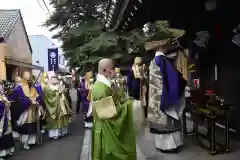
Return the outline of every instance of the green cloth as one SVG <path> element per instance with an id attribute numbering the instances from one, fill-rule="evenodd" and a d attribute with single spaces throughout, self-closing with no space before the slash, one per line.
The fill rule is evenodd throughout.
<path id="1" fill-rule="evenodd" d="M 127 97 L 126 95 L 124 86 L 119 86 L 121 87 L 116 87 L 111 90 L 117 91 L 116 92 L 116 93 L 118 97 L 119 99 L 120 97 L 120 101 L 124 101 Z"/>
<path id="2" fill-rule="evenodd" d="M 94 107 L 92 112 L 93 116 L 92 140 L 92 160 L 136 160 L 136 141 L 135 132 L 132 120 L 132 102 L 129 100 L 121 101 L 119 95 L 113 92 L 113 90 L 103 83 L 98 81 L 92 86 L 92 100 L 97 101 L 105 98 L 109 96 L 112 96 L 118 111 L 118 116 L 108 120 L 100 120 L 97 115 L 94 109 Z"/>
<path id="3" fill-rule="evenodd" d="M 70 114 L 71 114 L 71 110 L 67 101 L 67 98 L 65 98 L 65 100 L 62 100 L 60 94 L 60 96 L 57 92 L 59 91 L 55 90 L 51 90 L 49 87 L 45 87 L 43 91 L 43 97 L 46 108 L 46 117 L 47 129 L 54 129 L 65 128 L 70 123 L 71 119 Z M 60 103 L 61 99 L 63 102 L 64 106 L 65 107 L 67 112 L 64 115 L 61 110 Z"/>

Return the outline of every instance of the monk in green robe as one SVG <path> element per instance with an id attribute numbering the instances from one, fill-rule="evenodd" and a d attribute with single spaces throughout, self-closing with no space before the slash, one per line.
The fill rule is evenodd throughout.
<path id="1" fill-rule="evenodd" d="M 52 70 L 48 74 L 48 83 L 43 89 L 43 95 L 44 103 L 46 107 L 46 121 L 48 133 L 49 137 L 53 139 L 57 139 L 60 137 L 67 135 L 68 131 L 68 126 L 71 120 L 71 112 L 72 112 L 69 106 L 69 103 L 65 94 L 65 88 L 59 82 L 56 75 Z"/>
<path id="2" fill-rule="evenodd" d="M 91 93 L 92 105 L 93 122 L 92 135 L 92 160 L 136 160 L 136 139 L 135 132 L 133 124 L 132 115 L 132 101 L 127 99 L 123 101 L 116 92 L 111 87 L 111 81 L 115 73 L 113 64 L 112 60 L 108 59 L 102 59 L 99 63 L 98 73 L 96 82 L 92 87 Z M 115 108 L 115 114 L 113 109 L 112 106 Z M 109 104 L 114 104 L 111 106 L 109 108 Z"/>

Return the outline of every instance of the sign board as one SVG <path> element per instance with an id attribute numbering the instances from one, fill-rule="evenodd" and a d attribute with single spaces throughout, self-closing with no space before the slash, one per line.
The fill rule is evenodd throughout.
<path id="1" fill-rule="evenodd" d="M 48 71 L 57 71 L 59 69 L 58 62 L 58 48 L 49 48 L 48 51 Z"/>

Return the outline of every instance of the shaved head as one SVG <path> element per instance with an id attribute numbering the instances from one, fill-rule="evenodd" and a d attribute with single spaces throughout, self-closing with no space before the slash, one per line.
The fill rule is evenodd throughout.
<path id="1" fill-rule="evenodd" d="M 28 71 L 24 71 L 23 73 L 23 77 L 25 80 L 29 80 L 31 77 L 30 76 L 30 72 Z"/>
<path id="2" fill-rule="evenodd" d="M 99 62 L 98 67 L 98 71 L 99 73 L 103 72 L 107 69 L 111 69 L 113 66 L 113 61 L 110 59 L 101 59 Z"/>
<path id="3" fill-rule="evenodd" d="M 16 84 L 17 83 L 21 83 L 22 81 L 21 77 L 17 76 L 15 79 Z"/>
<path id="4" fill-rule="evenodd" d="M 99 61 L 98 68 L 98 73 L 103 75 L 107 77 L 111 77 L 112 76 L 112 72 L 114 72 L 113 69 L 114 71 L 114 67 L 113 60 L 109 59 L 105 58 L 107 59 L 102 59 Z"/>

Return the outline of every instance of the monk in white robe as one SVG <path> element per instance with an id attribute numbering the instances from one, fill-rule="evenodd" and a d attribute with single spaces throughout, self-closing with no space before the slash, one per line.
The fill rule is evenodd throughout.
<path id="1" fill-rule="evenodd" d="M 183 145 L 183 138 L 181 132 L 181 118 L 183 110 L 185 106 L 185 90 L 186 82 L 183 78 L 181 74 L 175 67 L 173 63 L 173 59 L 168 58 L 165 54 L 167 51 L 168 44 L 168 40 L 163 40 L 162 43 L 158 44 L 155 49 L 156 53 L 154 58 L 151 63 L 149 68 L 150 72 L 149 89 L 149 105 L 148 118 L 150 122 L 150 130 L 154 135 L 155 140 L 156 148 L 164 152 L 174 152 L 178 151 L 178 148 Z"/>
<path id="2" fill-rule="evenodd" d="M 71 121 L 71 115 L 72 111 L 70 108 L 69 103 L 66 96 L 66 91 L 63 85 L 61 85 L 57 78 L 56 74 L 52 71 L 51 71 L 49 72 L 48 73 L 48 85 L 43 89 L 44 103 L 46 107 L 46 120 L 48 133 L 49 137 L 53 139 L 57 139 L 68 134 L 68 126 Z"/>

